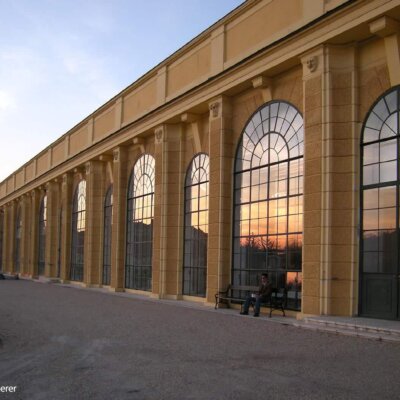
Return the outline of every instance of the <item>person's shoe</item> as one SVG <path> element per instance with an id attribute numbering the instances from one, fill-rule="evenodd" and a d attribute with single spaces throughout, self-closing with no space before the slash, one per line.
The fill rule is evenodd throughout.
<path id="1" fill-rule="evenodd" d="M 259 317 L 259 313 L 254 313 L 254 317 Z"/>
<path id="2" fill-rule="evenodd" d="M 248 315 L 248 312 L 244 311 L 242 311 L 241 310 L 240 315 Z"/>

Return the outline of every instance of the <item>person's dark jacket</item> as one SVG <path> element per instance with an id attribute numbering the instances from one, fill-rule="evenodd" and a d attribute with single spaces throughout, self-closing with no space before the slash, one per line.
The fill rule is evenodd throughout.
<path id="1" fill-rule="evenodd" d="M 261 284 L 258 291 L 258 295 L 262 296 L 263 298 L 267 298 L 271 295 L 272 291 L 272 286 L 270 282 L 267 282 L 265 285 Z"/>

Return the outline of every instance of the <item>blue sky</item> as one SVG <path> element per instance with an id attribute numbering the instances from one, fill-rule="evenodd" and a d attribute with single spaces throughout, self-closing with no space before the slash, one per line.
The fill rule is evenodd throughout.
<path id="1" fill-rule="evenodd" d="M 237 6 L 244 0 L 33 0 L 0 0 L 0 182 L 105 102 Z"/>

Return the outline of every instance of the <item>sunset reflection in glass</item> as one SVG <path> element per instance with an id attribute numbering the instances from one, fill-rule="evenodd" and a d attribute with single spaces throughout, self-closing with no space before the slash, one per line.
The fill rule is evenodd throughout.
<path id="1" fill-rule="evenodd" d="M 209 191 L 209 157 L 205 154 L 198 154 L 192 161 L 186 174 L 185 187 L 185 230 L 183 278 L 183 294 L 187 295 L 203 297 L 206 295 L 207 261 L 208 239 L 208 213 Z"/>
<path id="2" fill-rule="evenodd" d="M 150 291 L 152 282 L 152 248 L 154 205 L 155 163 L 154 158 L 148 154 L 143 154 L 137 161 L 134 166 L 130 179 L 128 191 L 128 209 L 126 259 L 125 287 L 129 288 Z"/>
<path id="3" fill-rule="evenodd" d="M 362 178 L 363 182 L 362 193 L 362 267 L 363 273 L 369 273 L 392 274 L 397 272 L 398 258 L 398 231 L 399 223 L 397 219 L 397 213 L 399 201 L 398 197 L 397 154 L 399 143 L 398 104 L 397 91 L 393 90 L 379 100 L 370 113 L 364 126 L 362 148 Z"/>
<path id="4" fill-rule="evenodd" d="M 256 112 L 245 127 L 237 152 L 235 163 L 233 280 L 234 284 L 251 285 L 258 284 L 260 272 L 267 271 L 274 286 L 281 287 L 288 285 L 288 279 L 293 280 L 293 276 L 297 277 L 297 285 L 290 284 L 289 303 L 292 296 L 292 302 L 289 306 L 296 309 L 300 308 L 301 289 L 302 247 L 303 213 L 303 121 L 301 114 L 290 104 L 283 102 L 271 102 Z"/>
<path id="5" fill-rule="evenodd" d="M 81 180 L 78 184 L 74 194 L 72 216 L 72 241 L 70 279 L 76 281 L 83 281 L 84 265 L 84 248 L 86 224 L 86 180 Z"/>

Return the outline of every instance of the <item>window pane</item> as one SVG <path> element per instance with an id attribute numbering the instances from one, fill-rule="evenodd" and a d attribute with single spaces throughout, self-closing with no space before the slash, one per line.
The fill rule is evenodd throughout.
<path id="1" fill-rule="evenodd" d="M 376 144 L 369 145 L 364 147 L 363 162 L 364 165 L 374 164 L 379 162 L 379 143 L 374 143 Z"/>
<path id="2" fill-rule="evenodd" d="M 379 249 L 379 231 L 368 231 L 363 233 L 363 237 L 364 251 L 378 251 Z"/>
<path id="3" fill-rule="evenodd" d="M 371 189 L 367 190 L 364 190 L 363 195 L 363 205 L 364 209 L 369 209 L 378 208 L 378 189 Z"/>
<path id="4" fill-rule="evenodd" d="M 379 183 L 379 164 L 371 164 L 373 165 L 364 166 L 363 171 L 363 181 L 364 185 L 374 184 Z"/>
<path id="5" fill-rule="evenodd" d="M 380 164 L 380 183 L 393 181 L 397 179 L 397 172 L 396 170 L 397 164 L 396 160 L 391 162 L 387 162 Z"/>
<path id="6" fill-rule="evenodd" d="M 380 162 L 395 160 L 397 157 L 397 140 L 389 140 L 391 141 L 387 141 L 380 143 Z"/>
<path id="7" fill-rule="evenodd" d="M 379 229 L 388 229 L 395 228 L 396 226 L 396 209 L 394 208 L 385 208 L 379 210 Z"/>
<path id="8" fill-rule="evenodd" d="M 377 252 L 364 252 L 363 257 L 363 272 L 370 273 L 379 272 L 379 253 Z"/>
<path id="9" fill-rule="evenodd" d="M 392 207 L 396 206 L 396 187 L 381 187 L 383 188 L 379 188 L 379 206 L 380 208 L 387 207 Z"/>
<path id="10" fill-rule="evenodd" d="M 378 210 L 365 210 L 363 214 L 363 229 L 366 230 L 375 230 L 379 228 L 378 220 L 378 216 L 379 216 Z"/>

